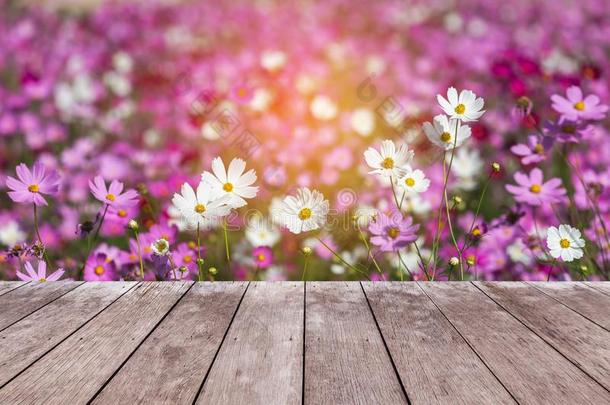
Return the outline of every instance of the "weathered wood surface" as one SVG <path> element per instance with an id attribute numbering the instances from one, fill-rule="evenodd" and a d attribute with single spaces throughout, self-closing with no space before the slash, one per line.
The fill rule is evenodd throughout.
<path id="1" fill-rule="evenodd" d="M 196 404 L 300 404 L 401 404 L 490 404 L 518 403 L 525 404 L 610 404 L 610 284 L 577 282 L 563 283 L 371 283 L 346 282 L 214 283 L 168 282 L 81 283 L 75 282 L 17 283 L 0 282 L 0 404 Z"/>

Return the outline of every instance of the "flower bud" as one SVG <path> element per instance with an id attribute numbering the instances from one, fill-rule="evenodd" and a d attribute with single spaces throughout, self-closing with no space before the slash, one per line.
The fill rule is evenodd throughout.
<path id="1" fill-rule="evenodd" d="M 212 275 L 216 275 L 218 272 L 217 268 L 213 267 L 210 267 L 208 270 L 209 274 Z"/>
<path id="2" fill-rule="evenodd" d="M 188 272 L 188 270 L 186 266 L 180 266 L 178 269 L 180 273 L 184 273 Z"/>
<path id="3" fill-rule="evenodd" d="M 307 246 L 306 246 L 302 248 L 302 253 L 306 256 L 307 256 L 311 255 L 312 251 L 311 247 Z"/>
<path id="4" fill-rule="evenodd" d="M 455 205 L 458 205 L 462 203 L 463 201 L 461 197 L 459 196 L 454 196 L 453 195 L 452 200 Z"/>
<path id="5" fill-rule="evenodd" d="M 196 260 L 196 264 L 200 267 L 201 265 L 202 267 L 204 263 L 204 259 L 200 258 L 199 258 Z"/>
<path id="6" fill-rule="evenodd" d="M 133 231 L 137 231 L 139 227 L 137 222 L 133 219 L 128 222 L 128 228 L 132 230 Z"/>
<path id="7" fill-rule="evenodd" d="M 493 162 L 491 166 L 494 173 L 499 173 L 501 169 L 501 165 L 497 162 Z"/>
<path id="8" fill-rule="evenodd" d="M 456 256 L 450 258 L 449 263 L 451 266 L 455 266 L 459 265 L 459 260 Z"/>

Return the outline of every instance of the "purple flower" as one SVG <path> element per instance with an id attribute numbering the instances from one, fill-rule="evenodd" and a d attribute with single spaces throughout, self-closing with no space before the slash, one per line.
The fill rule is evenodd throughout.
<path id="1" fill-rule="evenodd" d="M 560 142 L 569 142 L 578 143 L 581 139 L 586 137 L 591 134 L 593 126 L 583 122 L 564 120 L 561 119 L 556 122 L 548 121 L 545 125 L 545 130 L 556 138 Z"/>
<path id="2" fill-rule="evenodd" d="M 271 248 L 266 246 L 260 246 L 253 249 L 252 253 L 256 266 L 261 269 L 264 269 L 270 266 L 273 262 L 273 252 Z"/>
<path id="3" fill-rule="evenodd" d="M 6 182 L 7 187 L 12 190 L 8 192 L 9 197 L 14 201 L 20 203 L 33 203 L 37 206 L 48 205 L 42 194 L 53 195 L 59 191 L 59 187 L 60 177 L 56 170 L 47 171 L 43 164 L 38 163 L 34 164 L 32 172 L 25 164 L 21 163 L 16 167 L 16 171 L 18 179 L 8 176 Z"/>
<path id="4" fill-rule="evenodd" d="M 567 98 L 557 95 L 551 96 L 552 103 L 552 108 L 556 111 L 561 114 L 561 119 L 564 120 L 576 121 L 580 119 L 596 120 L 603 119 L 608 110 L 608 106 L 600 103 L 599 97 L 595 95 L 589 95 L 584 97 L 581 89 L 577 86 L 571 86 L 566 91 Z"/>
<path id="5" fill-rule="evenodd" d="M 413 221 L 411 217 L 404 217 L 399 213 L 394 213 L 391 217 L 379 212 L 375 220 L 369 224 L 369 230 L 373 236 L 371 239 L 371 243 L 379 247 L 381 251 L 389 252 L 390 251 L 395 251 L 418 239 L 416 233 L 420 225 L 413 225 Z"/>
<path id="6" fill-rule="evenodd" d="M 546 159 L 545 153 L 553 144 L 552 138 L 546 136 L 542 138 L 536 135 L 529 135 L 527 144 L 519 144 L 515 145 L 509 150 L 521 158 L 521 163 L 525 165 L 537 163 Z"/>
<path id="7" fill-rule="evenodd" d="M 17 270 L 16 274 L 18 278 L 24 281 L 38 281 L 42 282 L 49 281 L 57 281 L 64 273 L 64 269 L 59 269 L 51 274 L 47 276 L 46 273 L 47 264 L 42 260 L 38 261 L 37 272 L 34 270 L 33 266 L 29 262 L 25 262 L 24 266 L 28 274 L 27 275 L 18 271 Z"/>
<path id="8" fill-rule="evenodd" d="M 561 202 L 566 193 L 559 178 L 553 178 L 544 183 L 542 170 L 535 168 L 527 175 L 521 172 L 515 173 L 514 178 L 518 185 L 506 185 L 506 189 L 513 195 L 516 201 L 525 203 L 533 206 Z"/>
<path id="9" fill-rule="evenodd" d="M 83 277 L 85 281 L 111 281 L 116 279 L 116 267 L 114 261 L 109 256 L 104 253 L 97 253 L 87 259 Z"/>
<path id="10" fill-rule="evenodd" d="M 130 189 L 122 193 L 124 187 L 123 183 L 113 179 L 108 189 L 105 183 L 101 176 L 96 176 L 93 181 L 89 181 L 89 186 L 92 193 L 98 200 L 110 206 L 117 207 L 131 207 L 137 205 L 138 201 L 138 194 L 135 190 Z"/>

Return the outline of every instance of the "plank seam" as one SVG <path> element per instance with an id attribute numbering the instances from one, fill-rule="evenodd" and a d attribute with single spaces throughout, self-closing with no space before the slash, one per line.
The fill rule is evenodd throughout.
<path id="1" fill-rule="evenodd" d="M 30 281 L 29 281 L 22 283 L 11 289 L 5 291 L 1 293 L 0 292 L 0 296 L 2 296 L 6 294 L 16 290 L 30 283 Z"/>
<path id="2" fill-rule="evenodd" d="M 307 292 L 306 287 L 307 283 L 306 280 L 303 284 L 303 325 L 302 348 L 302 388 L 301 405 L 305 404 L 305 372 L 306 368 L 305 364 L 306 358 L 306 316 L 306 294 Z"/>
<path id="3" fill-rule="evenodd" d="M 219 345 L 218 346 L 213 358 L 207 370 L 196 394 L 191 405 L 195 405 L 200 395 L 212 369 L 215 363 L 219 353 L 225 341 L 229 331 L 240 308 L 243 300 L 251 284 L 249 281 L 236 307 Z"/>
<path id="4" fill-rule="evenodd" d="M 402 379 L 399 373 L 396 365 L 392 357 L 391 353 L 384 336 L 382 332 L 376 317 L 369 300 L 365 290 L 361 282 L 359 282 L 361 289 L 363 293 L 369 309 L 374 321 L 387 353 L 390 360 L 391 364 L 401 388 L 404 396 L 408 404 L 411 405 L 411 401 L 403 384 Z"/>
<path id="5" fill-rule="evenodd" d="M 549 294 L 548 294 L 543 290 L 539 288 L 534 284 L 529 282 L 525 282 L 525 283 L 541 293 L 551 298 L 572 311 L 596 325 L 609 332 L 610 332 L 607 328 L 602 325 L 601 325 L 596 322 L 572 307 L 556 298 Z M 593 290 L 596 291 L 598 290 Z"/>
<path id="6" fill-rule="evenodd" d="M 39 307 L 25 315 L 8 325 L 1 329 L 0 328 L 0 332 L 1 332 L 31 315 L 50 304 L 59 299 L 70 292 L 75 290 L 79 287 L 85 283 L 83 282 L 78 282 L 76 286 L 72 288 L 61 294 L 55 298 Z M 12 290 L 10 291 L 15 291 L 16 289 Z"/>
<path id="7" fill-rule="evenodd" d="M 449 323 L 453 328 L 485 366 L 491 374 L 499 383 L 506 391 L 517 404 L 521 404 L 511 392 L 504 384 L 500 378 L 495 374 L 491 368 L 487 363 L 477 351 L 471 343 L 459 330 L 436 303 L 428 293 L 420 286 L 419 282 L 416 282 L 417 285 L 433 304 L 438 310 L 441 314 Z"/>
<path id="8" fill-rule="evenodd" d="M 31 367 L 38 361 L 69 338 L 94 319 L 107 309 L 111 305 L 113 304 L 129 291 L 139 284 L 139 282 L 130 287 L 98 312 L 93 316 L 82 324 L 72 332 L 63 339 L 56 344 L 38 357 L 22 370 L 10 379 L 4 384 L 0 388 L 1 389 L 7 385 L 13 380 L 23 373 Z M 75 289 L 70 291 L 74 291 Z"/>
<path id="9" fill-rule="evenodd" d="M 153 327 L 139 343 L 135 348 L 126 358 L 106 381 L 102 385 L 97 391 L 87 402 L 88 405 L 92 403 L 95 399 L 130 359 L 139 348 L 165 319 L 173 310 L 183 298 L 191 289 L 195 285 L 194 281 L 162 317 Z M 151 291 L 147 289 L 142 296 L 143 296 L 149 293 Z"/>
<path id="10" fill-rule="evenodd" d="M 545 338 L 537 333 L 524 322 L 516 316 L 512 314 L 509 310 L 496 301 L 489 295 L 475 284 L 471 282 L 472 285 L 474 286 L 486 296 L 499 307 L 515 319 L 545 343 L 559 354 L 565 359 L 572 364 L 579 370 L 588 377 L 608 392 L 610 392 L 606 387 L 579 366 L 578 363 L 572 360 L 565 355 L 557 348 L 550 342 Z"/>
<path id="11" fill-rule="evenodd" d="M 584 283 L 581 284 L 596 291 L 601 293 L 606 296 L 609 296 L 610 298 L 610 294 L 604 290 L 603 290 L 599 288 L 594 284 Z"/>

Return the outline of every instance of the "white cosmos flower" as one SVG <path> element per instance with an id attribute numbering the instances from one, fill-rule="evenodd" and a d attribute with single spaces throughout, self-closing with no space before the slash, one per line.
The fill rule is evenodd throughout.
<path id="1" fill-rule="evenodd" d="M 583 256 L 583 249 L 585 245 L 585 241 L 581 236 L 581 232 L 577 229 L 563 223 L 559 228 L 553 227 L 549 227 L 547 231 L 547 247 L 549 248 L 551 256 L 556 259 L 559 258 L 566 262 L 570 262 Z"/>
<path id="2" fill-rule="evenodd" d="M 166 239 L 162 238 L 160 238 L 151 243 L 151 248 L 154 254 L 158 255 L 159 256 L 164 256 L 168 254 L 169 252 L 169 243 Z"/>
<path id="3" fill-rule="evenodd" d="M 405 173 L 411 169 L 410 164 L 414 156 L 413 151 L 409 151 L 407 145 L 402 144 L 397 148 L 393 141 L 389 140 L 382 141 L 380 152 L 370 146 L 363 154 L 367 163 L 373 170 L 368 173 L 397 178 L 402 177 Z"/>
<path id="4" fill-rule="evenodd" d="M 317 119 L 324 121 L 332 120 L 337 116 L 338 110 L 337 106 L 333 100 L 328 97 L 324 95 L 316 95 L 311 102 L 310 107 L 310 111 L 313 116 Z"/>
<path id="5" fill-rule="evenodd" d="M 453 87 L 450 87 L 447 92 L 447 99 L 438 94 L 436 99 L 446 114 L 455 119 L 459 119 L 464 122 L 475 121 L 481 117 L 486 110 L 482 110 L 484 103 L 483 98 L 477 98 L 475 93 L 469 90 L 462 90 L 458 96 L 457 90 Z"/>
<path id="6" fill-rule="evenodd" d="M 220 194 L 230 196 L 229 205 L 233 208 L 238 208 L 246 205 L 247 203 L 245 199 L 254 198 L 258 191 L 258 187 L 251 185 L 256 181 L 257 177 L 254 170 L 252 169 L 244 173 L 246 165 L 244 160 L 237 158 L 233 159 L 230 163 L 227 171 L 221 157 L 216 157 L 212 162 L 212 168 L 213 174 L 206 171 L 202 174 L 202 182 L 207 185 L 219 191 Z"/>
<path id="7" fill-rule="evenodd" d="M 424 173 L 420 170 L 413 170 L 408 172 L 402 177 L 397 180 L 398 185 L 405 193 L 409 194 L 413 194 L 425 192 L 429 188 L 430 180 L 426 178 Z"/>
<path id="8" fill-rule="evenodd" d="M 273 247 L 279 240 L 281 235 L 276 226 L 274 226 L 270 219 L 265 218 L 260 215 L 256 215 L 251 218 L 247 225 L 245 232 L 245 237 L 252 246 L 264 246 Z"/>
<path id="9" fill-rule="evenodd" d="M 455 154 L 451 168 L 452 173 L 456 175 L 457 179 L 455 183 L 455 187 L 465 190 L 471 190 L 475 188 L 477 184 L 477 177 L 483 172 L 484 166 L 484 162 L 481 157 L 480 153 L 478 149 L 470 149 L 465 147 L 459 149 Z M 451 158 L 450 156 L 446 156 L 447 165 Z"/>
<path id="10" fill-rule="evenodd" d="M 187 183 L 182 184 L 181 194 L 175 193 L 172 199 L 172 203 L 180 213 L 187 228 L 194 228 L 198 227 L 208 228 L 214 225 L 221 218 L 225 216 L 230 212 L 231 208 L 228 204 L 231 198 L 228 194 L 222 195 L 219 190 L 200 182 L 195 193 L 192 187 Z"/>
<path id="11" fill-rule="evenodd" d="M 273 214 L 279 221 L 293 233 L 297 234 L 321 228 L 326 223 L 326 219 L 329 209 L 329 203 L 320 192 L 306 188 L 301 188 L 296 191 L 296 196 L 289 196 L 285 197 L 281 204 L 275 209 L 278 211 Z"/>
<path id="12" fill-rule="evenodd" d="M 423 125 L 423 130 L 430 141 L 436 145 L 446 150 L 450 150 L 461 145 L 465 140 L 471 136 L 471 130 L 469 126 L 460 124 L 459 120 L 455 119 L 449 119 L 446 115 L 440 114 L 435 116 L 432 123 L 426 121 Z M 455 137 L 457 132 L 457 142 Z"/>

